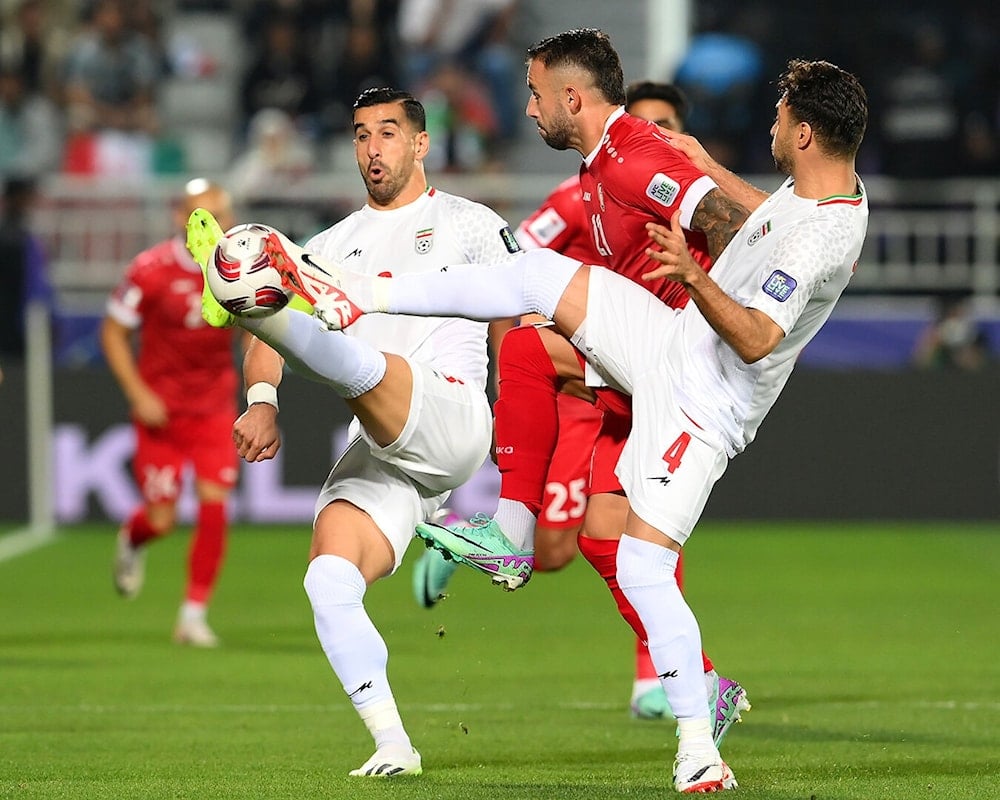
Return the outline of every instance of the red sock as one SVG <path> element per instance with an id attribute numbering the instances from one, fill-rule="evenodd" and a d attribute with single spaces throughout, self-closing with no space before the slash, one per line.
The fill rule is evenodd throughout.
<path id="1" fill-rule="evenodd" d="M 618 539 L 595 539 L 579 534 L 578 539 L 578 546 L 583 555 L 608 585 L 622 616 L 635 631 L 639 640 L 636 655 L 636 678 L 655 677 L 656 673 L 649 658 L 644 628 L 637 614 L 620 589 L 616 580 Z M 708 656 L 702 650 L 703 666 L 705 672 L 711 671 L 714 667 Z M 647 667 L 641 663 L 640 649 L 645 651 L 645 658 L 653 671 L 652 675 L 643 674 Z M 681 573 L 679 560 L 676 575 L 680 586 Z"/>
<path id="2" fill-rule="evenodd" d="M 653 679 L 657 678 L 658 674 L 656 669 L 652 662 L 648 647 L 644 641 L 637 637 L 636 641 L 635 680 Z"/>
<path id="3" fill-rule="evenodd" d="M 547 473 L 558 436 L 558 391 L 556 371 L 536 329 L 529 325 L 509 330 L 502 340 L 498 358 L 499 393 L 494 409 L 495 445 L 496 462 L 501 476 L 500 497 L 522 502 L 537 516 L 541 510 Z"/>
<path id="4" fill-rule="evenodd" d="M 226 510 L 224 502 L 203 502 L 199 507 L 197 523 L 192 539 L 188 563 L 189 569 L 186 596 L 187 601 L 199 603 L 207 603 L 219 573 L 226 546 Z"/>
<path id="5" fill-rule="evenodd" d="M 152 527 L 148 519 L 144 505 L 140 506 L 133 513 L 124 526 L 128 534 L 128 538 L 132 545 L 137 547 L 143 545 L 162 534 L 162 531 L 158 531 Z"/>
<path id="6" fill-rule="evenodd" d="M 581 553 L 606 582 L 616 602 L 619 611 L 641 640 L 646 641 L 646 633 L 637 613 L 626 598 L 618 585 L 616 576 L 617 570 L 616 562 L 617 558 L 618 540 L 614 539 L 596 539 L 579 534 L 578 539 L 578 545 Z"/>

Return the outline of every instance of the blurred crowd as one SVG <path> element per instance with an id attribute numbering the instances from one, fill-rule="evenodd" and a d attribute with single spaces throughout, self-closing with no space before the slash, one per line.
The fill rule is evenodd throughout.
<path id="1" fill-rule="evenodd" d="M 238 110 L 232 125 L 233 174 L 248 188 L 273 173 L 292 177 L 324 168 L 330 142 L 347 134 L 353 98 L 366 87 L 392 84 L 410 89 L 424 101 L 435 148 L 428 166 L 433 170 L 473 171 L 499 169 L 512 162 L 511 147 L 523 126 L 523 50 L 533 41 L 530 0 L 84 0 L 3 0 L 0 59 L 0 174 L 21 176 L 50 174 L 125 175 L 184 172 L 186 154 L 159 101 L 166 81 L 210 79 L 221 63 L 238 59 Z M 869 89 L 874 113 L 862 160 L 863 171 L 907 178 L 997 174 L 1000 169 L 1000 73 L 996 68 L 997 19 L 978 3 L 960 0 L 946 7 L 921 1 L 887 0 L 867 9 L 863 26 L 845 18 L 836 3 L 793 7 L 770 0 L 705 0 L 695 3 L 692 36 L 674 75 L 644 77 L 673 79 L 692 101 L 689 127 L 724 164 L 743 172 L 770 172 L 767 148 L 761 145 L 772 111 L 770 80 L 791 56 L 828 58 L 855 71 Z M 189 12 L 222 12 L 238 25 L 239 52 L 225 54 L 170 35 L 172 19 Z"/>

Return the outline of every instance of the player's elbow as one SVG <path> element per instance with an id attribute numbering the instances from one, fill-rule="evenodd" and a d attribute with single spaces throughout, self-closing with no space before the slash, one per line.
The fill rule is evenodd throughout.
<path id="1" fill-rule="evenodd" d="M 772 353 L 784 337 L 784 331 L 769 318 L 751 308 L 751 313 L 757 324 L 753 326 L 753 330 L 751 334 L 737 343 L 735 349 L 738 355 L 744 363 L 749 365 L 758 362 Z"/>

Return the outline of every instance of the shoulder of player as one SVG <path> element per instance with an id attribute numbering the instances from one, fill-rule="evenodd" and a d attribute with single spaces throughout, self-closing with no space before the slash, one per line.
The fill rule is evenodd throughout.
<path id="1" fill-rule="evenodd" d="M 452 224 L 456 231 L 460 233 L 468 229 L 468 225 L 487 224 L 492 227 L 498 219 L 506 224 L 495 210 L 483 203 L 460 196 L 435 189 L 431 199 L 441 207 L 443 220 Z"/>
<path id="2" fill-rule="evenodd" d="M 177 265 L 177 244 L 174 239 L 169 239 L 158 243 L 134 256 L 127 268 L 128 272 L 133 275 L 144 273 L 150 273 Z"/>

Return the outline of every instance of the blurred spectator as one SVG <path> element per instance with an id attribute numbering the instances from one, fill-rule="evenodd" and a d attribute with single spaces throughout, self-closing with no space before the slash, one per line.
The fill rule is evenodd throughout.
<path id="1" fill-rule="evenodd" d="M 89 25 L 73 44 L 66 63 L 66 97 L 70 130 L 74 134 L 67 146 L 67 171 L 111 175 L 144 174 L 150 172 L 153 137 L 158 128 L 155 94 L 161 76 L 159 59 L 146 38 L 127 27 L 122 0 L 97 0 Z"/>
<path id="2" fill-rule="evenodd" d="M 25 310 L 30 302 L 39 301 L 54 309 L 54 293 L 47 274 L 47 259 L 39 239 L 30 229 L 30 214 L 37 196 L 34 180 L 23 178 L 11 178 L 5 182 L 3 192 L 3 209 L 0 218 L 0 268 L 3 278 L 4 291 L 0 293 L 0 356 L 5 361 L 9 359 L 22 360 L 25 353 Z"/>
<path id="3" fill-rule="evenodd" d="M 476 171 L 490 168 L 496 153 L 496 142 L 499 130 L 497 115 L 482 84 L 462 71 L 453 63 L 447 62 L 440 65 L 417 95 L 425 107 L 431 146 L 425 162 L 428 168 L 437 171 Z"/>
<path id="4" fill-rule="evenodd" d="M 353 103 L 359 94 L 369 88 L 400 85 L 398 58 L 399 46 L 396 31 L 397 0 L 346 0 L 333 6 L 337 14 L 331 17 L 330 24 L 323 33 L 321 44 L 314 52 L 338 54 L 331 58 L 320 59 L 318 63 L 320 83 L 326 88 L 323 99 L 323 127 L 325 131 L 341 134 L 350 131 L 353 115 Z"/>
<path id="5" fill-rule="evenodd" d="M 21 76 L 25 91 L 29 94 L 44 94 L 54 99 L 58 98 L 60 64 L 65 55 L 68 37 L 65 28 L 52 19 L 54 15 L 50 5 L 39 0 L 22 0 L 0 30 L 0 68 L 13 70 Z"/>
<path id="6" fill-rule="evenodd" d="M 62 120 L 57 108 L 48 97 L 40 93 L 27 91 L 22 73 L 0 66 L 0 178 L 5 175 L 20 176 L 37 176 L 58 168 L 62 154 L 63 141 Z"/>
<path id="7" fill-rule="evenodd" d="M 961 151 L 962 101 L 961 87 L 968 77 L 961 74 L 966 68 L 959 66 L 940 21 L 920 18 L 904 30 L 902 46 L 888 50 L 900 54 L 900 62 L 882 71 L 881 78 L 875 85 L 876 100 L 872 107 L 881 110 L 878 120 L 882 168 L 885 173 L 899 178 L 939 178 L 956 174 L 957 156 Z"/>
<path id="8" fill-rule="evenodd" d="M 277 188 L 284 187 L 310 173 L 314 166 L 314 156 L 308 141 L 300 134 L 288 114 L 278 109 L 264 109 L 256 113 L 250 123 L 247 148 L 234 162 L 230 170 L 229 184 L 237 203 L 265 199 Z"/>
<path id="9" fill-rule="evenodd" d="M 702 21 L 703 29 L 694 35 L 674 77 L 674 83 L 685 92 L 690 101 L 690 112 L 686 125 L 689 132 L 696 136 L 717 161 L 731 169 L 740 170 L 744 163 L 744 152 L 751 137 L 757 94 L 761 87 L 764 62 L 759 45 L 743 33 L 742 17 L 710 16 Z"/>
<path id="10" fill-rule="evenodd" d="M 921 368 L 976 370 L 985 366 L 990 360 L 989 342 L 985 330 L 973 318 L 967 297 L 947 295 L 937 298 L 937 318 L 923 333 L 916 344 L 913 356 L 914 365 Z"/>
<path id="11" fill-rule="evenodd" d="M 243 78 L 241 91 L 244 120 L 246 124 L 260 111 L 267 109 L 278 109 L 285 112 L 300 126 L 310 127 L 316 124 L 315 116 L 319 108 L 319 95 L 309 55 L 310 51 L 304 44 L 294 17 L 290 14 L 277 14 L 266 19 L 263 36 L 257 46 Z"/>
<path id="12" fill-rule="evenodd" d="M 472 73 L 487 89 L 495 115 L 499 142 L 509 142 L 516 134 L 523 111 L 518 88 L 522 84 L 523 58 L 510 43 L 510 33 L 517 7 L 517 0 L 400 0 L 399 19 L 399 33 L 405 56 L 404 69 L 408 88 L 416 93 L 439 74 L 443 65 L 450 65 L 452 74 Z"/>

